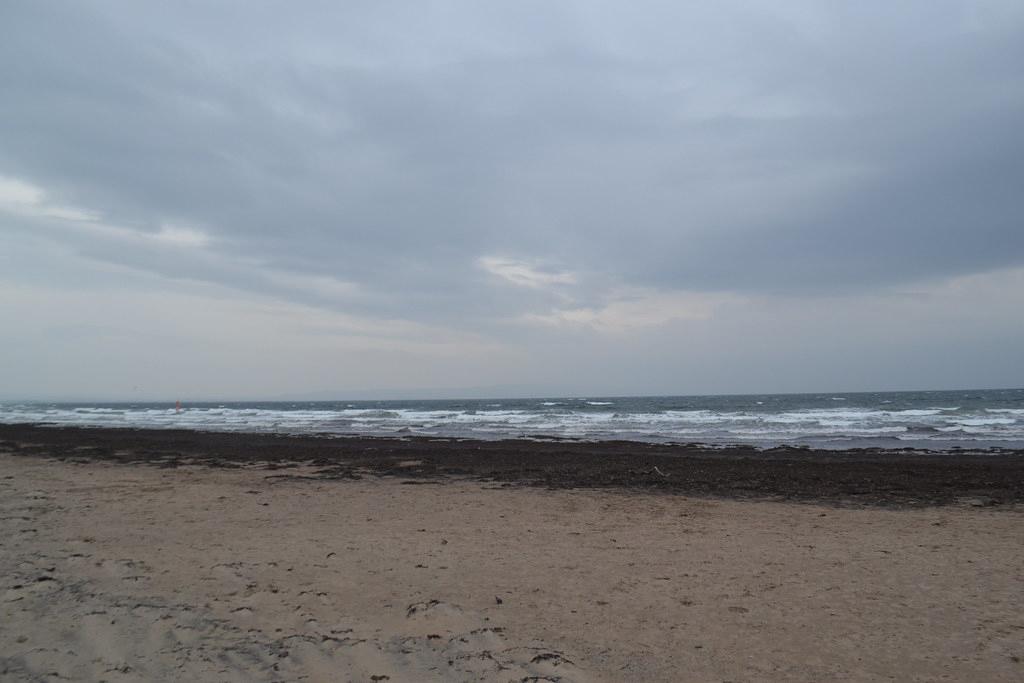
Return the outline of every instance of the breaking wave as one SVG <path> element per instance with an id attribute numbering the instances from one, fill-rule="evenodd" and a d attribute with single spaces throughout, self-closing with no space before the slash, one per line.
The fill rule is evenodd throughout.
<path id="1" fill-rule="evenodd" d="M 65 425 L 353 435 L 417 435 L 462 438 L 563 438 L 597 440 L 624 439 L 657 442 L 692 442 L 765 446 L 788 444 L 828 447 L 877 446 L 894 447 L 911 445 L 940 448 L 1024 447 L 1024 389 L 993 392 L 944 392 L 830 395 L 777 395 L 714 397 L 617 397 L 613 399 L 575 399 L 571 398 L 432 401 L 209 403 L 186 404 L 179 412 L 172 404 L 97 404 L 0 403 L 0 423 L 39 423 Z"/>

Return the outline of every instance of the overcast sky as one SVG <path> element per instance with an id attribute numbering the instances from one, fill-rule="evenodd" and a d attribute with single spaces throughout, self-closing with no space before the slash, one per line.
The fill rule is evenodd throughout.
<path id="1" fill-rule="evenodd" d="M 1024 4 L 1018 0 L 655 2 L 74 2 L 7 0 L 0 5 L 0 398 L 266 398 L 284 396 L 671 394 L 1024 386 Z"/>

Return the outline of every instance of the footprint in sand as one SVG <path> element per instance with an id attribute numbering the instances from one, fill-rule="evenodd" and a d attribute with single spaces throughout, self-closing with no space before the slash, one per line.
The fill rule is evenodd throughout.
<path id="1" fill-rule="evenodd" d="M 145 562 L 128 558 L 120 559 L 106 559 L 95 562 L 94 566 L 99 569 L 102 573 L 109 577 L 129 581 L 150 580 L 152 571 L 152 568 Z"/>
<path id="2" fill-rule="evenodd" d="M 571 681 L 587 680 L 587 675 L 562 653 L 543 647 L 510 647 L 501 626 L 484 625 L 483 613 L 469 612 L 456 605 L 437 600 L 431 600 L 408 605 L 406 612 L 406 636 L 392 638 L 384 648 L 398 658 L 401 663 L 416 670 L 435 670 L 443 672 L 443 678 L 468 679 L 490 679 L 499 675 L 502 680 Z"/>
<path id="3" fill-rule="evenodd" d="M 425 636 L 431 633 L 445 632 L 449 633 L 464 633 L 482 626 L 483 622 L 482 616 L 475 616 L 468 614 L 461 608 L 456 605 L 436 600 L 431 600 L 410 604 L 406 610 L 407 627 L 405 630 L 411 635 Z"/>

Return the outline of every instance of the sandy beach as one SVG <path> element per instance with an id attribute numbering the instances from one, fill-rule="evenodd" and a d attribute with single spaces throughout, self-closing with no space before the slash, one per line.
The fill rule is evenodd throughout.
<path id="1" fill-rule="evenodd" d="M 176 2 L 0 0 L 0 636 L 0 683 L 339 683 L 619 683 L 1024 683 L 1024 6 L 1024 0 L 879 3 L 763 2 Z"/>
<path id="2" fill-rule="evenodd" d="M 243 440 L 249 460 L 227 457 L 227 439 L 204 435 L 4 428 L 0 462 L 0 671 L 2 680 L 619 681 L 935 681 L 1018 681 L 1024 673 L 1024 517 L 1012 456 L 1006 455 L 1008 482 L 991 479 L 989 489 L 955 490 L 935 505 L 923 489 L 897 495 L 786 496 L 783 485 L 749 496 L 750 472 L 741 472 L 748 495 L 699 494 L 649 486 L 562 485 L 518 478 L 434 471 L 423 477 L 424 458 L 392 459 L 383 470 L 275 441 Z M 146 443 L 168 445 L 150 467 L 138 461 Z M 681 480 L 688 467 L 678 458 L 674 468 L 658 460 L 658 471 Z M 880 472 L 909 467 L 880 465 L 865 476 L 892 489 Z M 801 469 L 799 454 L 790 454 L 778 467 Z M 939 474 L 920 476 L 942 489 Z M 936 471 L 956 468 L 944 459 Z"/>

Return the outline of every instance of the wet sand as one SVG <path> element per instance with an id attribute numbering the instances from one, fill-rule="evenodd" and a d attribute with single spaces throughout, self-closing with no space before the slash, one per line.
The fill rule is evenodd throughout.
<path id="1" fill-rule="evenodd" d="M 992 505 L 1024 503 L 1024 451 L 990 451 L 982 455 L 951 452 L 860 450 L 839 451 L 786 447 L 760 451 L 750 447 L 711 448 L 699 445 L 660 445 L 629 442 L 530 441 L 526 440 L 484 441 L 418 437 L 396 438 L 335 437 L 98 428 L 52 428 L 27 425 L 0 425 L 0 448 L 14 455 L 42 454 L 76 462 L 109 462 L 175 467 L 192 463 L 228 469 L 256 463 L 285 470 L 299 463 L 316 467 L 311 475 L 324 480 L 356 478 L 367 474 L 430 481 L 468 478 L 510 485 L 566 489 L 590 488 L 654 492 L 716 497 L 820 502 L 828 504 L 903 507 L 955 504 L 971 499 Z"/>
<path id="2" fill-rule="evenodd" d="M 1024 674 L 1024 559 L 1020 456 L 1008 453 L 987 459 L 874 453 L 816 455 L 801 451 L 763 454 L 617 445 L 298 439 L 268 436 L 0 427 L 0 677 L 4 680 L 600 680 L 623 681 L 1019 680 Z"/>

